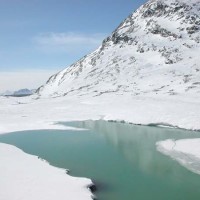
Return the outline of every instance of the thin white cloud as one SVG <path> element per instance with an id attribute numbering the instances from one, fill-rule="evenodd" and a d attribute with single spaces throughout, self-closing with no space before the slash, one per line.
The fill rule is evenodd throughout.
<path id="1" fill-rule="evenodd" d="M 32 89 L 36 89 L 42 85 L 47 81 L 49 77 L 57 72 L 57 70 L 30 70 L 28 71 L 7 72 L 0 72 L 0 93 L 7 91 L 5 90 L 13 91 L 24 88 Z"/>
<path id="2" fill-rule="evenodd" d="M 79 34 L 69 32 L 71 33 L 50 33 L 40 34 L 32 39 L 33 40 L 35 47 L 42 51 L 46 53 L 57 53 L 59 54 L 64 52 L 70 58 L 76 55 L 78 57 L 84 54 L 88 53 L 98 47 L 106 36 L 105 34 Z M 1 93 L 7 90 L 14 91 L 22 88 L 26 88 L 33 89 L 37 88 L 46 82 L 49 77 L 57 72 L 56 70 L 31 70 L 27 71 L 23 71 L 11 72 L 0 71 L 0 93 Z"/>
<path id="3" fill-rule="evenodd" d="M 100 34 L 102 33 L 94 34 L 84 34 L 69 32 L 67 33 L 46 33 L 40 34 L 33 39 L 33 40 L 37 47 L 47 52 L 64 51 L 68 53 L 83 52 L 87 52 L 96 48 L 100 45 L 102 41 L 106 36 L 106 34 Z"/>
<path id="4" fill-rule="evenodd" d="M 70 32 L 68 33 L 49 33 L 41 34 L 34 39 L 40 44 L 43 45 L 67 45 L 72 44 L 77 45 L 75 44 L 82 45 L 80 44 L 96 45 L 100 44 L 102 40 L 105 36 L 104 34 L 95 34 L 89 35 L 79 34 Z"/>

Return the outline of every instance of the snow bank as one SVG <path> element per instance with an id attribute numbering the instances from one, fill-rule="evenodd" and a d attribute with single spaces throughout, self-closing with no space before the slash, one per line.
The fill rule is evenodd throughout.
<path id="1" fill-rule="evenodd" d="M 36 100 L 31 97 L 21 98 L 0 98 L 0 134 L 5 133 L 27 130 L 50 129 L 70 129 L 57 122 L 91 120 L 100 120 L 98 119 L 106 120 L 125 121 L 129 123 L 146 125 L 153 124 L 168 125 L 181 128 L 195 130 L 200 130 L 200 104 L 198 98 L 187 99 L 180 96 L 167 97 L 165 96 L 156 97 L 152 96 L 134 97 L 130 95 L 122 94 L 124 95 L 108 94 L 97 97 L 79 97 L 75 96 L 67 97 L 63 97 L 52 99 L 42 99 Z"/>
<path id="2" fill-rule="evenodd" d="M 169 156 L 177 161 L 182 165 L 188 169 L 198 174 L 200 174 L 200 139 L 190 139 L 176 140 L 168 139 L 168 140 L 157 142 L 157 150 L 166 155 Z"/>
<path id="3" fill-rule="evenodd" d="M 61 169 L 51 166 L 46 162 L 42 161 L 35 156 L 30 155 L 26 154 L 17 148 L 13 146 L 5 144 L 0 144 L 0 196 L 1 200 L 41 200 L 56 200 L 54 199 L 65 200 L 67 199 L 72 200 L 92 200 L 92 195 L 87 187 L 93 183 L 90 180 L 85 178 L 78 178 L 72 177 L 66 174 L 64 169 Z"/>

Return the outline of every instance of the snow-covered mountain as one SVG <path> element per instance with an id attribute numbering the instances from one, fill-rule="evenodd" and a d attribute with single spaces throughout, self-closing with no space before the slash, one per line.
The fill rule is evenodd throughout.
<path id="1" fill-rule="evenodd" d="M 196 96 L 200 97 L 200 4 L 200 0 L 150 0 L 133 13 L 119 25 L 119 27 L 107 38 L 103 41 L 101 46 L 95 51 L 50 78 L 45 85 L 39 88 L 36 92 L 41 96 L 49 96 L 53 97 L 73 95 L 80 96 L 88 95 L 93 96 L 99 96 L 110 93 L 120 95 L 125 93 L 134 96 L 142 95 L 171 96 L 169 95 Z"/>
<path id="2" fill-rule="evenodd" d="M 26 88 L 25 89 L 21 89 L 17 91 L 16 90 L 13 94 L 13 96 L 24 96 L 31 95 L 36 91 L 34 90 L 30 90 Z"/>
<path id="3" fill-rule="evenodd" d="M 21 89 L 16 91 L 8 91 L 8 90 L 3 93 L 0 94 L 0 96 L 26 96 L 34 94 L 36 91 L 35 89 L 30 90 L 26 88 L 25 89 Z"/>

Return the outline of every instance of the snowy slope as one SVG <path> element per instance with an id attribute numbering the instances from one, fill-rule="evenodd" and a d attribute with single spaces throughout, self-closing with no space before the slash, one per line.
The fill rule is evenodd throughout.
<path id="1" fill-rule="evenodd" d="M 165 96 L 180 95 L 182 98 L 190 96 L 194 99 L 200 96 L 200 59 L 199 55 L 200 49 L 200 0 L 150 0 L 120 24 L 118 28 L 107 38 L 103 41 L 101 46 L 95 51 L 50 78 L 45 85 L 38 89 L 38 94 L 43 97 L 50 97 L 69 96 L 73 95 L 78 96 L 91 96 L 96 97 L 105 94 L 109 94 L 113 93 L 118 95 L 127 93 L 133 96 Z"/>

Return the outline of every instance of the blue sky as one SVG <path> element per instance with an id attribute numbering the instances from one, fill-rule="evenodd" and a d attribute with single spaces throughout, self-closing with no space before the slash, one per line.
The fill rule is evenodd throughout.
<path id="1" fill-rule="evenodd" d="M 46 70 L 49 74 L 62 69 L 74 62 L 100 45 L 101 41 L 113 31 L 119 24 L 125 18 L 142 4 L 147 1 L 145 0 L 88 0 L 1 0 L 0 3 L 0 73 L 0 91 L 1 89 L 1 74 L 6 72 L 33 71 L 42 71 Z"/>

